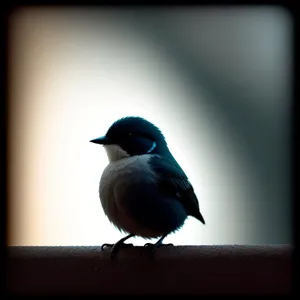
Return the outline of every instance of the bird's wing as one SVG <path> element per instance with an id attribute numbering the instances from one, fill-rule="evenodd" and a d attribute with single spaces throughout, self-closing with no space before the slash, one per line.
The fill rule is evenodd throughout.
<path id="1" fill-rule="evenodd" d="M 173 159 L 158 156 L 154 156 L 150 158 L 149 163 L 153 171 L 155 172 L 159 179 L 159 186 L 163 192 L 169 195 L 176 197 L 182 204 L 186 210 L 188 215 L 190 215 L 196 218 L 205 224 L 204 218 L 200 212 L 198 200 L 194 192 L 194 190 L 186 175 L 177 162 Z"/>

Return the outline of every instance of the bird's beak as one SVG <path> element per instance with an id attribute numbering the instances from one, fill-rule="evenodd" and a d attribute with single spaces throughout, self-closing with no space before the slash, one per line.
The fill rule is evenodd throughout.
<path id="1" fill-rule="evenodd" d="M 107 137 L 105 136 L 101 136 L 103 137 L 99 137 L 92 140 L 90 140 L 90 142 L 98 144 L 106 145 L 109 144 L 109 141 Z"/>

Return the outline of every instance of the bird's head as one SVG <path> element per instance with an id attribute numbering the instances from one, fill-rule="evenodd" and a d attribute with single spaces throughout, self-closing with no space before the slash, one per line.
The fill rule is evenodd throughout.
<path id="1" fill-rule="evenodd" d="M 115 161 L 126 157 L 147 154 L 163 154 L 167 155 L 169 152 L 165 139 L 159 128 L 150 122 L 140 117 L 126 117 L 118 120 L 112 124 L 105 135 L 90 141 L 94 143 L 104 145 L 106 151 L 109 159 L 109 161 Z"/>

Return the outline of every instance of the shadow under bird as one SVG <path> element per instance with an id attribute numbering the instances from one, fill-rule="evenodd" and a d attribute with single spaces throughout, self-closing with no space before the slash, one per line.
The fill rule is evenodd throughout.
<path id="1" fill-rule="evenodd" d="M 104 212 L 110 221 L 121 231 L 129 234 L 114 244 L 105 244 L 101 247 L 111 247 L 111 257 L 113 257 L 121 247 L 132 246 L 132 244 L 125 244 L 124 241 L 133 236 L 139 236 L 146 239 L 160 238 L 155 244 L 148 243 L 144 245 L 153 252 L 160 246 L 167 235 L 181 228 L 188 216 L 193 216 L 204 224 L 204 219 L 199 209 L 199 204 L 193 188 L 186 175 L 169 150 L 165 139 L 160 129 L 150 122 L 140 117 L 125 117 L 113 123 L 104 136 L 91 140 L 90 142 L 103 145 L 107 153 L 109 163 L 102 173 L 99 189 L 99 195 Z"/>

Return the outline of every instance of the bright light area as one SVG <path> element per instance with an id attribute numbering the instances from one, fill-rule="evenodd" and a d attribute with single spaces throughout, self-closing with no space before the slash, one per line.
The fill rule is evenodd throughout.
<path id="1" fill-rule="evenodd" d="M 108 220 L 103 213 L 98 194 L 100 175 L 109 161 L 103 148 L 88 141 L 106 133 L 109 126 L 118 118 L 131 115 L 143 117 L 160 127 L 165 136 L 172 152 L 185 171 L 194 187 L 199 200 L 201 211 L 207 223 L 204 227 L 199 221 L 189 218 L 181 230 L 168 236 L 164 241 L 176 244 L 222 244 L 247 242 L 246 231 L 247 207 L 238 199 L 250 197 L 251 180 L 241 162 L 236 162 L 236 154 L 230 143 L 229 133 L 213 119 L 205 107 L 193 112 L 193 103 L 208 96 L 196 94 L 185 78 L 172 64 L 165 53 L 155 44 L 107 13 L 99 14 L 99 18 L 83 16 L 84 21 L 76 14 L 47 9 L 22 9 L 11 17 L 11 84 L 10 127 L 10 169 L 9 182 L 10 204 L 9 241 L 11 245 L 100 245 L 107 242 L 113 243 L 124 236 Z M 129 240 L 138 246 L 148 242 L 140 238 Z M 196 131 L 192 125 L 198 123 Z"/>

